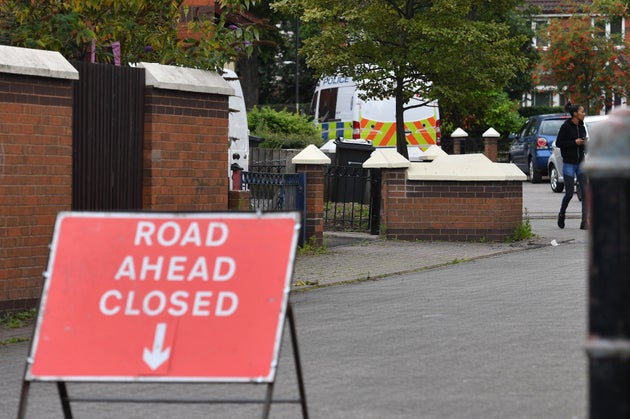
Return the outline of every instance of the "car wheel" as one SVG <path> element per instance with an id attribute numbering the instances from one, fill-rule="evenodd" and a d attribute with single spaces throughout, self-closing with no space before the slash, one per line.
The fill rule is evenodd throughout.
<path id="1" fill-rule="evenodd" d="M 555 165 L 552 164 L 549 168 L 550 184 L 551 190 L 556 193 L 561 193 L 564 189 L 564 184 L 559 182 L 559 175 L 558 171 L 555 166 Z"/>
<path id="2" fill-rule="evenodd" d="M 531 183 L 539 183 L 541 180 L 541 174 L 537 172 L 534 168 L 533 159 L 529 158 L 529 178 Z"/>

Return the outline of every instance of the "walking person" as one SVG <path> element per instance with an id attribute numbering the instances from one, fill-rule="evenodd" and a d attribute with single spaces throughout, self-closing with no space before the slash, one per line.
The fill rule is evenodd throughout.
<path id="1" fill-rule="evenodd" d="M 580 225 L 580 229 L 587 229 L 586 188 L 586 183 L 581 167 L 584 160 L 587 135 L 584 123 L 585 112 L 583 106 L 568 102 L 565 108 L 566 112 L 570 114 L 571 118 L 566 120 L 561 127 L 558 133 L 555 144 L 561 151 L 563 162 L 563 174 L 565 189 L 565 193 L 563 197 L 557 222 L 559 228 L 565 228 L 565 215 L 567 207 L 573 196 L 574 192 L 574 179 L 577 178 L 578 187 L 582 190 L 582 216 Z"/>

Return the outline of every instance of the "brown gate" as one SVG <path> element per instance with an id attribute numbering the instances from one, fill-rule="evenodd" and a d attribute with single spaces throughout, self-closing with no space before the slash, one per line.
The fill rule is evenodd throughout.
<path id="1" fill-rule="evenodd" d="M 74 82 L 73 117 L 73 166 L 72 209 L 92 211 L 107 210 L 142 210 L 143 130 L 143 113 L 145 78 L 144 69 L 83 62 L 72 63 L 79 72 L 79 80 Z"/>

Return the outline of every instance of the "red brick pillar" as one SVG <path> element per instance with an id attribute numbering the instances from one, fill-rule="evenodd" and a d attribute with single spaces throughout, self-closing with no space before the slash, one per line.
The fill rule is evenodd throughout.
<path id="1" fill-rule="evenodd" d="M 484 138 L 484 153 L 486 157 L 490 160 L 494 162 L 496 162 L 498 157 L 498 145 L 497 147 L 498 139 L 496 138 Z"/>
<path id="2" fill-rule="evenodd" d="M 78 71 L 58 53 L 0 45 L 0 313 L 25 310 L 36 306 L 40 296 L 54 225 L 58 212 L 71 210 L 72 200 L 72 120 L 73 80 L 78 79 Z"/>
<path id="3" fill-rule="evenodd" d="M 306 177 L 306 219 L 302 221 L 305 227 L 306 242 L 318 246 L 323 245 L 324 217 L 324 196 L 325 166 L 330 164 L 330 159 L 314 145 L 310 145 L 292 159 L 292 163 L 296 165 L 296 173 L 305 173 Z"/>
<path id="4" fill-rule="evenodd" d="M 497 131 L 490 127 L 488 130 L 484 132 L 482 136 L 484 141 L 484 153 L 487 158 L 493 162 L 497 162 L 498 158 L 498 139 L 500 135 Z"/>
<path id="5" fill-rule="evenodd" d="M 394 239 L 403 238 L 406 228 L 405 222 L 409 217 L 409 211 L 406 206 L 407 196 L 406 192 L 407 178 L 406 173 L 408 168 L 388 168 L 381 168 L 381 202 L 380 225 L 381 235 L 389 239 Z"/>
<path id="6" fill-rule="evenodd" d="M 451 135 L 452 140 L 453 138 L 453 154 L 463 154 L 461 149 L 462 141 L 463 141 L 468 137 L 468 133 L 461 129 L 462 128 L 457 128 Z"/>
<path id="7" fill-rule="evenodd" d="M 230 190 L 228 194 L 228 209 L 231 211 L 250 211 L 250 191 L 244 190 Z"/>
<path id="8" fill-rule="evenodd" d="M 228 155 L 229 96 L 234 90 L 216 73 L 150 63 L 143 63 L 146 73 L 147 86 L 145 90 L 143 200 L 143 209 L 158 211 L 224 211 L 228 209 L 229 174 Z M 174 84 L 171 80 L 181 80 L 181 84 Z"/>
<path id="9" fill-rule="evenodd" d="M 462 139 L 460 138 L 454 138 L 453 141 L 453 154 L 462 154 L 461 151 L 461 143 Z"/>
<path id="10" fill-rule="evenodd" d="M 297 173 L 306 173 L 306 219 L 302 221 L 305 225 L 306 242 L 318 246 L 323 245 L 324 217 L 324 189 L 325 169 L 323 165 L 296 165 L 296 169 Z"/>
<path id="11" fill-rule="evenodd" d="M 146 88 L 145 98 L 143 201 L 143 209 L 162 211 L 205 211 L 228 210 L 228 96 L 193 94 L 164 89 Z"/>
<path id="12" fill-rule="evenodd" d="M 404 234 L 405 224 L 405 220 L 408 220 L 413 213 L 406 209 L 406 203 L 407 191 L 406 187 L 407 181 L 407 171 L 411 164 L 408 159 L 399 154 L 394 148 L 377 148 L 363 165 L 364 168 L 377 168 L 381 170 L 381 200 L 380 223 L 380 234 L 390 238 L 397 238 L 399 234 Z M 410 218 L 418 218 L 414 214 Z"/>

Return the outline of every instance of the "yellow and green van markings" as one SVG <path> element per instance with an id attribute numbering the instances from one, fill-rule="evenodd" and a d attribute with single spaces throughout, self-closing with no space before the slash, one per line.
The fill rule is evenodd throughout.
<path id="1" fill-rule="evenodd" d="M 361 139 L 370 140 L 374 146 L 395 146 L 396 142 L 396 122 L 384 122 L 362 118 L 360 122 L 361 130 Z M 435 126 L 436 122 L 435 117 L 430 117 L 422 120 L 405 123 L 406 137 L 408 144 L 413 145 L 430 145 L 436 143 L 436 130 Z M 321 123 L 322 137 L 324 141 L 338 138 L 351 139 L 353 133 L 351 121 L 338 121 Z"/>

